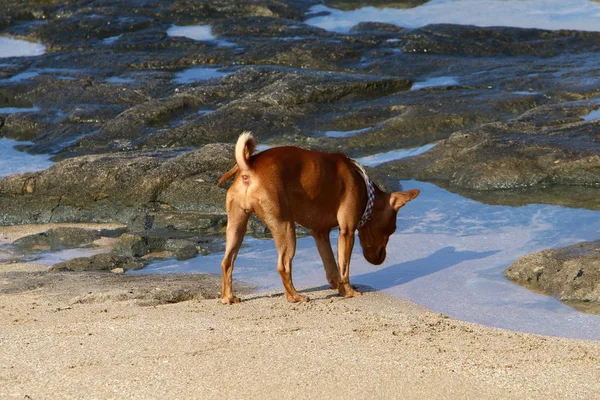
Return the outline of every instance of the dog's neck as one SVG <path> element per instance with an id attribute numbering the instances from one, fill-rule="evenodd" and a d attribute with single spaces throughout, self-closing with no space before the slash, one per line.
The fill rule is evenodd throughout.
<path id="1" fill-rule="evenodd" d="M 373 183 L 368 176 L 363 166 L 355 160 L 351 159 L 353 163 L 357 168 L 364 180 L 367 192 L 367 203 L 365 209 L 357 227 L 359 229 L 361 228 L 370 220 L 373 209 L 375 198 L 375 187 Z"/>

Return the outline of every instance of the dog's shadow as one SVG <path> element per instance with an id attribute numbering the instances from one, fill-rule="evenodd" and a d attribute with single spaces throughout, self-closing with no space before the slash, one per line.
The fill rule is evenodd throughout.
<path id="1" fill-rule="evenodd" d="M 483 252 L 467 251 L 456 251 L 455 247 L 451 246 L 447 246 L 424 258 L 419 259 L 393 265 L 368 273 L 353 277 L 354 282 L 374 288 L 377 290 L 384 290 L 437 272 L 451 267 L 461 262 L 471 260 L 487 258 L 501 251 L 499 250 L 487 251 Z"/>
<path id="2" fill-rule="evenodd" d="M 356 289 L 364 293 L 388 289 L 437 272 L 451 267 L 461 262 L 471 260 L 484 259 L 501 251 L 497 250 L 483 252 L 467 251 L 456 251 L 456 248 L 452 246 L 447 246 L 426 257 L 419 259 L 391 265 L 372 272 L 352 277 L 352 286 Z M 303 288 L 297 291 L 303 293 L 319 292 L 328 290 L 332 293 L 319 298 L 325 300 L 340 296 L 337 292 L 332 290 L 329 285 L 322 285 L 320 286 Z M 275 298 L 284 296 L 283 292 L 276 293 L 262 293 L 245 297 L 242 301 L 250 301 L 265 298 Z"/>

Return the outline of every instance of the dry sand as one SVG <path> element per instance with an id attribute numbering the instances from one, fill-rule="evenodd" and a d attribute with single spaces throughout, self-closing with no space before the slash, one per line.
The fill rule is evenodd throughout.
<path id="1" fill-rule="evenodd" d="M 303 304 L 288 304 L 281 295 L 245 294 L 241 304 L 226 307 L 210 297 L 218 292 L 219 277 L 189 275 L 178 277 L 152 276 L 141 280 L 113 274 L 54 274 L 45 272 L 46 267 L 19 263 L 0 263 L 0 399 L 250 399 L 293 398 L 504 399 L 592 399 L 600 397 L 600 342 L 547 337 L 496 329 L 451 319 L 404 300 L 376 292 L 366 293 L 360 298 L 342 299 L 326 288 L 307 289 L 311 302 Z M 189 288 L 200 287 L 203 296 L 173 297 L 173 304 L 160 304 L 159 292 L 175 293 L 178 285 Z"/>

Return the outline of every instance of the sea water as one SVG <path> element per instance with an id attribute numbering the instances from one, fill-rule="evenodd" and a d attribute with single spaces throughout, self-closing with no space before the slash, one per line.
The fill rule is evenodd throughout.
<path id="1" fill-rule="evenodd" d="M 306 23 L 331 31 L 345 33 L 360 22 L 380 22 L 393 24 L 407 28 L 416 28 L 431 24 L 445 23 L 482 26 L 502 26 L 556 30 L 563 29 L 600 31 L 600 3 L 588 0 L 431 0 L 417 7 L 411 8 L 378 8 L 369 6 L 349 11 L 344 11 L 321 5 L 312 6 L 310 13 L 320 15 L 309 19 Z"/>

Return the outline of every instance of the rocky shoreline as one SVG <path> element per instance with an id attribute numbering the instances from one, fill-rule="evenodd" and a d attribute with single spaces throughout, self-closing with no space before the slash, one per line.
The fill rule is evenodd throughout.
<path id="1" fill-rule="evenodd" d="M 384 185 L 403 179 L 428 181 L 475 200 L 492 204 L 521 205 L 534 202 L 600 210 L 600 119 L 586 117 L 600 108 L 600 79 L 596 71 L 600 58 L 600 32 L 464 26 L 444 24 L 411 29 L 380 23 L 360 23 L 348 33 L 333 33 L 304 23 L 311 16 L 310 7 L 321 2 L 288 0 L 266 2 L 129 0 L 126 7 L 108 0 L 68 1 L 7 0 L 0 21 L 0 34 L 41 43 L 47 48 L 43 56 L 3 58 L 0 68 L 0 109 L 36 109 L 15 113 L 1 113 L 0 137 L 32 142 L 19 147 L 31 153 L 51 153 L 56 164 L 46 170 L 0 178 L 0 226 L 72 222 L 121 223 L 127 232 L 116 252 L 63 266 L 58 269 L 86 269 L 99 264 L 125 269 L 143 267 L 146 254 L 188 257 L 218 249 L 222 242 L 225 189 L 214 187 L 219 177 L 233 165 L 232 142 L 242 130 L 251 130 L 262 145 L 289 144 L 328 151 L 342 151 L 354 157 L 436 143 L 424 154 L 375 166 L 369 172 Z M 171 27 L 210 24 L 212 38 L 198 40 L 168 34 Z M 258 235 L 265 235 L 265 227 L 255 221 L 251 229 Z M 326 131 L 357 132 L 329 138 Z M 200 77 L 182 79 L 183 72 Z M 358 2 L 344 2 L 346 7 L 355 7 Z"/>

